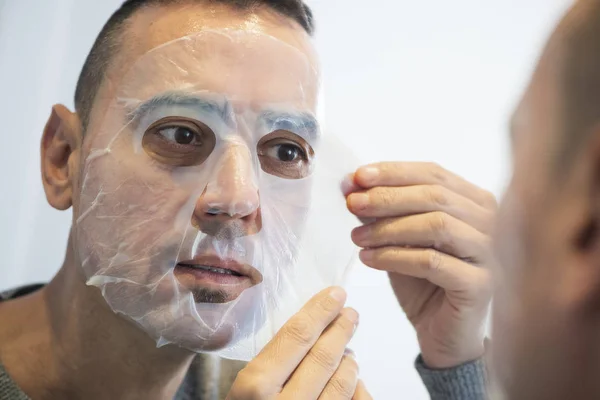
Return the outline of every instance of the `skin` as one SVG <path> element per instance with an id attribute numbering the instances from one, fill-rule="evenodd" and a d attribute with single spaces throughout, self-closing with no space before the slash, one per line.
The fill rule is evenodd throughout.
<path id="1" fill-rule="evenodd" d="M 574 132 L 570 140 L 578 140 L 576 157 L 560 165 L 556 155 L 561 154 L 566 132 L 562 113 L 566 98 L 561 91 L 561 67 L 572 61 L 565 53 L 565 36 L 588 18 L 598 20 L 598 7 L 591 1 L 582 1 L 575 5 L 560 24 L 550 40 L 513 119 L 512 127 L 514 165 L 512 180 L 501 205 L 495 239 L 495 249 L 502 267 L 495 270 L 495 296 L 493 318 L 493 366 L 500 385 L 509 399 L 586 399 L 600 397 L 600 383 L 597 378 L 600 362 L 598 303 L 600 292 L 600 240 L 596 227 L 600 220 L 598 167 L 600 159 L 600 130 L 592 124 L 587 132 Z"/>
<path id="2" fill-rule="evenodd" d="M 423 359 L 429 368 L 440 369 L 454 367 L 479 358 L 484 354 L 484 327 L 491 294 L 490 267 L 493 262 L 490 249 L 490 236 L 496 205 L 493 195 L 432 163 L 414 163 L 388 162 L 362 167 L 350 179 L 347 201 L 349 209 L 359 217 L 373 221 L 353 231 L 352 237 L 356 244 L 362 247 L 360 258 L 369 267 L 388 272 L 390 282 L 400 305 L 416 331 Z"/>
<path id="3" fill-rule="evenodd" d="M 11 377 L 32 399 L 107 399 L 158 399 L 173 398 L 195 354 L 172 345 L 157 348 L 154 340 L 127 320 L 113 313 L 97 289 L 88 287 L 75 248 L 75 238 L 72 231 L 63 267 L 45 288 L 29 296 L 0 304 L 0 319 L 7 322 L 0 327 L 0 357 Z M 79 116 L 61 105 L 55 106 L 45 128 L 41 144 L 42 176 L 48 203 L 62 211 L 72 207 L 78 216 L 82 176 L 82 163 L 89 152 L 89 144 L 102 120 L 126 70 L 139 56 L 164 43 L 193 33 L 202 27 L 212 29 L 234 28 L 263 32 L 294 47 L 309 59 L 313 56 L 309 38 L 298 24 L 267 9 L 260 9 L 252 13 L 239 13 L 223 6 L 197 6 L 147 7 L 134 15 L 124 37 L 124 50 L 118 53 L 96 98 L 86 136 L 82 135 Z M 355 310 L 344 308 L 346 296 L 341 288 L 333 288 L 319 294 L 285 325 L 263 352 L 240 373 L 229 395 L 231 399 L 279 398 L 334 399 L 371 399 L 358 377 L 358 368 L 354 359 L 345 349 L 356 328 L 358 316 Z M 308 90 L 305 97 L 315 104 L 317 94 Z"/>

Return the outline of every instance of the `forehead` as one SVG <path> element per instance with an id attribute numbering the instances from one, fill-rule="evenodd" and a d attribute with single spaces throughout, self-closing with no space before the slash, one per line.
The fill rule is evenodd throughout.
<path id="1" fill-rule="evenodd" d="M 300 25 L 290 18 L 282 15 L 265 6 L 247 10 L 238 10 L 229 6 L 216 3 L 209 4 L 202 2 L 198 4 L 159 6 L 147 7 L 135 13 L 129 21 L 126 38 L 135 42 L 136 49 L 135 53 L 142 54 L 167 42 L 204 30 L 211 30 L 232 29 L 265 34 L 276 38 L 296 48 L 300 51 L 307 54 L 313 53 L 312 45 L 309 36 Z"/>
<path id="2" fill-rule="evenodd" d="M 257 102 L 287 102 L 302 103 L 303 108 L 316 102 L 319 79 L 317 59 L 309 36 L 298 23 L 265 7 L 245 11 L 218 4 L 196 4 L 186 5 L 148 7 L 134 14 L 123 34 L 120 51 L 113 61 L 109 74 L 107 95 L 145 100 L 162 92 L 176 90 L 210 91 L 241 97 L 245 100 Z"/>

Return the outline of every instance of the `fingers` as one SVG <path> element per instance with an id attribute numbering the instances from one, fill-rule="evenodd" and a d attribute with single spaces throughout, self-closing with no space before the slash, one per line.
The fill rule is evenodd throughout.
<path id="1" fill-rule="evenodd" d="M 492 194 L 467 181 L 461 177 L 448 171 L 436 164 L 432 163 L 406 162 L 382 162 L 359 168 L 354 176 L 354 182 L 366 190 L 377 186 L 400 187 L 418 185 L 440 185 L 465 197 L 486 208 L 496 208 L 496 199 Z"/>
<path id="2" fill-rule="evenodd" d="M 384 248 L 361 250 L 360 255 L 361 261 L 366 265 L 376 269 L 424 279 L 446 290 L 459 291 L 474 295 L 481 291 L 489 291 L 489 271 L 485 269 L 476 267 L 456 258 L 433 249 L 416 249 L 393 247 L 382 247 Z"/>
<path id="3" fill-rule="evenodd" d="M 335 373 L 327 383 L 321 394 L 318 398 L 320 400 L 350 400 L 354 398 L 358 383 L 358 366 L 353 355 L 349 354 L 344 356 Z"/>
<path id="4" fill-rule="evenodd" d="M 373 399 L 369 392 L 368 392 L 364 383 L 362 380 L 359 380 L 353 397 L 352 396 L 352 400 L 373 400 Z"/>
<path id="5" fill-rule="evenodd" d="M 379 220 L 374 223 L 356 228 L 352 233 L 352 238 L 356 245 L 366 248 L 374 248 L 388 246 L 398 246 L 416 248 L 433 248 L 449 255 L 454 256 L 473 263 L 485 263 L 490 256 L 490 250 L 489 237 L 463 222 L 442 212 L 432 212 L 425 214 L 420 214 L 397 218 L 388 218 Z"/>
<path id="6" fill-rule="evenodd" d="M 341 185 L 342 192 L 344 196 L 348 196 L 349 194 L 359 190 L 361 190 L 361 188 L 355 181 L 355 175 L 356 174 L 352 173 L 346 176 Z"/>
<path id="7" fill-rule="evenodd" d="M 251 361 L 244 370 L 244 376 L 251 380 L 262 382 L 262 376 L 269 380 L 270 384 L 282 387 L 319 338 L 321 334 L 340 313 L 346 300 L 346 294 L 342 288 L 336 287 L 324 290 L 311 299 L 306 305 L 283 326 L 273 339 L 269 342 L 255 359 Z"/>
<path id="8" fill-rule="evenodd" d="M 326 329 L 298 367 L 286 385 L 282 394 L 291 398 L 317 398 L 322 391 L 339 368 L 347 345 L 353 335 L 358 323 L 358 314 L 354 309 L 346 308 L 341 313 L 339 317 Z M 343 374 L 335 379 L 347 378 Z M 343 368 L 344 373 L 348 372 Z"/>
<path id="9" fill-rule="evenodd" d="M 347 201 L 349 210 L 359 217 L 366 218 L 375 218 L 396 217 L 438 211 L 444 212 L 474 227 L 485 234 L 490 231 L 492 224 L 493 212 L 479 205 L 468 198 L 440 185 L 418 185 L 405 187 L 377 187 L 361 192 L 356 192 L 349 195 Z"/>

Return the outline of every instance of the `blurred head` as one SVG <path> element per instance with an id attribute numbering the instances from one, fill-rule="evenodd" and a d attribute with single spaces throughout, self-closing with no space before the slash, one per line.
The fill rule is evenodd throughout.
<path id="1" fill-rule="evenodd" d="M 496 241 L 496 250 L 502 267 L 497 271 L 493 326 L 494 360 L 495 372 L 510 399 L 535 399 L 594 398 L 600 397 L 600 382 L 596 376 L 600 366 L 600 187 L 600 40 L 600 1 L 579 1 L 562 21 L 550 39 L 528 88 L 513 118 L 512 126 L 513 162 L 513 177 L 501 206 Z"/>
<path id="2" fill-rule="evenodd" d="M 304 201 L 308 195 L 313 147 L 318 137 L 316 115 L 319 75 L 310 39 L 312 20 L 309 9 L 298 1 L 149 1 L 128 1 L 103 30 L 85 64 L 76 93 L 76 114 L 56 105 L 45 129 L 42 150 L 43 177 L 48 202 L 57 209 L 74 208 L 72 239 L 77 264 L 82 266 L 89 286 L 97 286 L 112 309 L 134 320 L 160 343 L 176 343 L 195 350 L 216 350 L 233 340 L 233 336 L 259 324 L 265 295 L 256 285 L 266 284 L 265 269 L 294 260 L 295 242 L 302 232 Z M 269 259 L 263 249 L 278 248 Z"/>

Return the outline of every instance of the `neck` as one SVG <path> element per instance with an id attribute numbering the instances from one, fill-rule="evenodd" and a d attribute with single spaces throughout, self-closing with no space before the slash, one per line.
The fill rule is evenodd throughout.
<path id="1" fill-rule="evenodd" d="M 193 358 L 193 354 L 174 346 L 156 347 L 154 340 L 132 323 L 113 313 L 105 302 L 98 288 L 86 286 L 82 270 L 76 261 L 70 241 L 64 265 L 49 285 L 39 292 L 22 300 L 21 306 L 13 302 L 23 319 L 20 323 L 22 332 L 40 332 L 33 335 L 21 335 L 21 345 L 12 348 L 36 348 L 31 364 L 27 369 L 28 377 L 34 376 L 42 387 L 36 387 L 36 383 L 16 380 L 32 398 L 119 398 L 172 399 L 183 379 Z M 7 362 L 3 356 L 8 371 L 13 375 Z M 17 376 L 19 368 L 15 366 Z"/>

